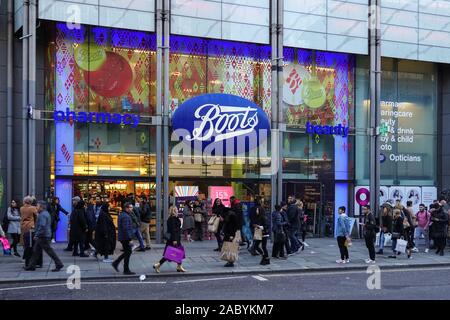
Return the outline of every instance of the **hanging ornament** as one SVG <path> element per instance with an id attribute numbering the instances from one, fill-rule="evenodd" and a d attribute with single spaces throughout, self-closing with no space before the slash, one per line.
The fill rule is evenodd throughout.
<path id="1" fill-rule="evenodd" d="M 320 137 L 317 133 L 315 136 L 315 142 L 317 145 L 320 141 Z"/>
<path id="2" fill-rule="evenodd" d="M 140 140 L 143 145 L 146 141 L 146 136 L 145 132 L 142 132 L 140 136 Z"/>

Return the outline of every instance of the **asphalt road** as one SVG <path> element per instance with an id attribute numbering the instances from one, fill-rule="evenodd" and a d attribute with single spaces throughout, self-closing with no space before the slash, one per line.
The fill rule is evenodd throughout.
<path id="1" fill-rule="evenodd" d="M 15 284 L 0 284 L 0 300 L 21 300 L 25 299 L 42 300 L 52 299 L 65 300 L 93 300 L 100 299 L 125 300 L 129 299 L 136 300 L 142 299 L 223 300 L 259 299 L 274 300 L 301 300 L 374 299 L 379 300 L 383 299 L 432 300 L 450 299 L 450 266 L 418 269 L 399 269 L 385 270 L 369 274 L 365 271 L 350 271 L 295 273 L 287 273 L 256 275 L 204 276 L 179 276 L 173 277 L 161 276 L 153 277 L 140 281 L 138 277 L 129 279 L 115 280 L 93 280 L 81 281 L 81 289 L 68 289 L 66 282 L 22 282 Z M 370 290 L 367 285 L 370 276 L 369 283 L 374 289 Z"/>

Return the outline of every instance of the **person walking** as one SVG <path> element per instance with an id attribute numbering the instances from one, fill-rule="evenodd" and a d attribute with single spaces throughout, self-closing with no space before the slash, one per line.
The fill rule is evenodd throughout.
<path id="1" fill-rule="evenodd" d="M 447 232 L 447 228 L 449 219 L 448 217 L 448 213 L 444 211 L 442 203 L 438 203 L 431 206 L 431 217 L 430 219 L 432 224 L 432 228 L 431 235 L 436 243 L 436 253 L 443 257 L 444 251 L 446 244 Z"/>
<path id="2" fill-rule="evenodd" d="M 134 205 L 134 201 L 133 194 L 129 194 L 127 201 L 124 203 L 130 203 L 133 207 L 133 209 L 130 215 L 132 222 L 133 231 L 134 237 L 138 240 L 139 244 L 139 249 L 136 251 L 141 252 L 145 252 L 145 247 L 143 238 L 140 229 L 141 231 L 141 222 L 140 218 L 141 212 L 141 208 Z M 132 247 L 132 251 L 133 250 L 137 247 Z"/>
<path id="3" fill-rule="evenodd" d="M 365 242 L 367 248 L 369 252 L 369 258 L 364 261 L 368 264 L 375 263 L 375 244 L 377 229 L 376 221 L 372 212 L 369 205 L 364 205 L 366 206 L 362 206 L 362 212 L 365 217 L 365 222 L 360 224 L 364 227 L 363 234 L 364 234 Z"/>
<path id="4" fill-rule="evenodd" d="M 69 214 L 60 204 L 60 199 L 57 197 L 53 197 L 49 206 L 49 212 L 51 216 L 52 220 L 51 229 L 52 227 L 52 238 L 51 242 L 55 244 L 56 238 L 56 232 L 60 218 L 60 212 L 63 212 L 66 216 Z"/>
<path id="5" fill-rule="evenodd" d="M 131 271 L 129 267 L 129 263 L 132 252 L 132 239 L 135 233 L 135 229 L 133 228 L 133 224 L 131 216 L 133 212 L 134 207 L 131 202 L 126 202 L 124 205 L 124 210 L 119 214 L 118 221 L 118 239 L 121 243 L 124 251 L 116 260 L 112 262 L 112 266 L 118 273 L 119 271 L 118 266 L 122 260 L 124 261 L 123 272 L 124 275 L 134 275 L 135 273 Z"/>
<path id="6" fill-rule="evenodd" d="M 254 229 L 256 234 L 257 230 L 261 236 L 261 240 L 255 240 L 255 251 L 259 253 L 262 257 L 260 264 L 262 265 L 266 265 L 270 264 L 270 260 L 267 249 L 267 242 L 270 234 L 269 225 L 265 212 L 257 210 L 259 211 L 256 213 Z M 236 217 L 238 230 L 240 230 L 239 227 L 238 217 Z M 262 249 L 259 247 L 262 243 Z"/>
<path id="7" fill-rule="evenodd" d="M 425 242 L 425 247 L 424 252 L 428 254 L 430 246 L 429 231 L 430 220 L 431 216 L 430 213 L 426 210 L 426 206 L 424 204 L 420 204 L 419 206 L 419 210 L 416 214 L 417 226 L 415 230 L 415 243 L 418 244 L 421 236 L 422 237 L 423 235 Z"/>
<path id="8" fill-rule="evenodd" d="M 221 234 L 224 224 L 224 215 L 225 207 L 222 203 L 221 199 L 217 198 L 216 198 L 213 205 L 212 209 L 212 213 L 218 217 L 220 221 L 218 227 L 217 231 L 215 234 L 218 246 L 214 251 L 221 251 L 223 242 Z"/>
<path id="9" fill-rule="evenodd" d="M 284 228 L 288 221 L 285 221 L 281 212 L 282 208 L 281 205 L 275 205 L 275 210 L 272 214 L 272 230 L 274 237 L 274 242 L 272 250 L 272 257 L 279 259 L 287 259 L 284 253 L 284 249 L 286 238 L 286 234 Z"/>
<path id="10" fill-rule="evenodd" d="M 299 211 L 297 206 L 295 197 L 290 195 L 288 202 L 288 206 L 287 213 L 289 225 L 289 232 L 288 236 L 289 236 L 291 252 L 288 253 L 288 256 L 299 252 L 301 246 L 299 242 L 297 234 L 299 229 Z"/>
<path id="11" fill-rule="evenodd" d="M 241 237 L 239 245 L 242 246 L 246 244 L 249 246 L 248 241 L 244 232 L 244 218 L 242 204 L 239 199 L 238 200 L 235 196 L 231 196 L 233 197 L 230 197 L 231 206 L 231 210 L 236 214 L 237 219 Z"/>
<path id="12" fill-rule="evenodd" d="M 337 223 L 337 229 L 336 231 L 337 241 L 340 252 L 341 259 L 335 261 L 339 264 L 344 264 L 350 262 L 348 248 L 348 244 L 350 240 L 350 221 L 346 213 L 346 209 L 344 205 L 338 208 L 339 215 Z"/>
<path id="13" fill-rule="evenodd" d="M 418 248 L 417 248 L 414 240 L 415 230 L 417 226 L 417 221 L 413 207 L 413 202 L 411 201 L 407 201 L 407 204 L 406 209 L 410 218 L 409 219 L 410 223 L 410 227 L 408 231 L 408 239 L 407 239 L 410 245 L 412 253 L 413 252 L 418 252 Z"/>
<path id="14" fill-rule="evenodd" d="M 393 210 L 393 221 L 392 244 L 392 248 L 393 254 L 388 258 L 396 258 L 398 254 L 399 256 L 401 253 L 396 251 L 397 243 L 398 239 L 401 239 L 405 233 L 404 230 L 404 219 L 402 215 L 402 211 L 397 207 Z"/>
<path id="15" fill-rule="evenodd" d="M 280 205 L 281 206 L 281 210 L 280 213 L 282 217 L 282 220 L 284 223 L 282 227 L 285 235 L 285 239 L 284 244 L 286 251 L 286 256 L 290 254 L 291 252 L 290 240 L 288 235 L 289 233 L 289 223 L 287 213 L 288 205 L 286 202 L 282 201 Z"/>
<path id="16" fill-rule="evenodd" d="M 257 226 L 257 220 L 256 222 L 257 217 L 260 213 L 264 215 L 266 214 L 260 198 L 256 197 L 254 201 L 254 206 L 251 208 L 249 213 L 250 227 L 252 235 L 256 234 L 255 233 L 255 226 Z M 250 252 L 252 256 L 257 256 L 258 254 L 256 251 L 256 242 L 254 238 L 249 249 Z"/>
<path id="17" fill-rule="evenodd" d="M 195 222 L 195 226 L 196 240 L 198 241 L 202 241 L 203 239 L 203 224 L 206 219 L 207 212 L 203 209 L 202 205 L 199 200 L 195 200 L 193 206 L 193 214 Z"/>
<path id="18" fill-rule="evenodd" d="M 231 242 L 235 240 L 236 233 L 239 229 L 238 228 L 238 223 L 236 214 L 231 210 L 231 209 L 227 208 L 224 211 L 224 223 L 223 230 L 224 236 L 223 241 L 226 242 Z M 234 261 L 228 261 L 225 265 L 225 267 L 234 267 Z M 263 214 L 262 211 L 258 214 Z"/>
<path id="19" fill-rule="evenodd" d="M 186 239 L 189 243 L 193 241 L 192 237 L 192 233 L 195 227 L 195 223 L 193 209 L 193 205 L 191 201 L 190 200 L 186 200 L 184 204 L 183 213 L 183 222 L 182 229 L 186 236 Z"/>
<path id="20" fill-rule="evenodd" d="M 38 215 L 36 224 L 36 228 L 34 238 L 36 242 L 34 246 L 33 253 L 28 266 L 24 268 L 27 271 L 33 271 L 36 269 L 36 265 L 42 258 L 42 251 L 45 251 L 49 257 L 53 260 L 55 264 L 55 268 L 50 271 L 57 272 L 61 270 L 64 266 L 63 264 L 51 246 L 51 238 L 52 234 L 51 225 L 52 219 L 49 212 L 47 210 L 47 203 L 44 201 L 38 201 L 37 206 Z"/>
<path id="21" fill-rule="evenodd" d="M 302 249 L 303 251 L 305 247 L 308 247 L 308 244 L 304 241 L 306 240 L 307 226 L 307 221 L 308 217 L 305 212 L 304 205 L 303 201 L 298 200 L 299 215 L 299 219 L 300 229 L 299 231 L 301 236 Z"/>
<path id="22" fill-rule="evenodd" d="M 140 231 L 145 241 L 145 250 L 150 250 L 151 248 L 150 230 L 150 226 L 152 215 L 151 211 L 150 206 L 146 197 L 142 197 L 142 199 L 140 207 L 140 221 L 141 219 Z"/>
<path id="23" fill-rule="evenodd" d="M 153 269 L 154 269 L 156 273 L 160 273 L 160 269 L 163 264 L 168 261 L 164 256 L 168 246 L 177 247 L 181 247 L 181 223 L 178 217 L 178 212 L 175 206 L 175 210 L 169 210 L 169 216 L 166 223 L 167 226 L 166 243 L 163 255 L 159 262 L 153 265 Z M 186 272 L 181 263 L 177 264 L 177 272 Z"/>
<path id="24" fill-rule="evenodd" d="M 20 228 L 21 220 L 21 216 L 18 203 L 16 200 L 12 200 L 10 206 L 7 210 L 8 228 L 6 231 L 11 237 L 13 241 L 11 245 L 15 256 L 20 257 L 20 254 L 18 253 L 17 246 L 19 244 L 21 231 Z"/>
<path id="25" fill-rule="evenodd" d="M 23 259 L 25 260 L 25 267 L 28 267 L 30 261 L 33 254 L 33 248 L 35 244 L 34 235 L 35 229 L 35 225 L 37 218 L 38 212 L 36 207 L 32 205 L 34 199 L 30 196 L 26 196 L 23 200 L 23 205 L 20 209 L 21 220 L 20 227 L 21 231 L 23 235 L 24 247 Z M 43 263 L 42 254 L 38 258 L 36 262 L 36 268 L 41 268 Z"/>
<path id="26" fill-rule="evenodd" d="M 101 210 L 101 205 L 102 205 L 100 197 L 95 197 L 95 203 L 93 203 L 93 199 L 91 198 L 89 203 L 85 209 L 85 217 L 87 225 L 87 229 L 84 246 L 85 249 L 92 249 L 91 254 L 96 255 L 94 236 L 93 236 L 96 226 L 97 220 Z"/>
<path id="27" fill-rule="evenodd" d="M 101 207 L 96 226 L 95 231 L 95 241 L 96 253 L 104 256 L 103 263 L 111 263 L 114 261 L 108 257 L 113 254 L 116 246 L 116 231 L 115 226 L 109 212 L 109 207 L 108 203 L 104 203 Z"/>
<path id="28" fill-rule="evenodd" d="M 391 233 L 392 233 L 392 227 L 393 217 L 392 215 L 393 207 L 392 203 L 388 200 L 381 207 L 381 225 L 380 232 L 379 245 L 379 249 L 376 253 L 376 254 L 383 255 L 384 251 L 385 235 Z"/>
<path id="29" fill-rule="evenodd" d="M 72 256 L 89 257 L 85 253 L 85 247 L 86 235 L 88 230 L 88 226 L 86 220 L 85 207 L 85 203 L 80 197 L 76 196 L 72 198 L 74 209 L 70 216 L 70 239 L 73 244 L 73 252 Z"/>

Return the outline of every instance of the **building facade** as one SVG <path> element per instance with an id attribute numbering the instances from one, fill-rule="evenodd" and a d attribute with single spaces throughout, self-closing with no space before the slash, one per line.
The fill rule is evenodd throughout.
<path id="1" fill-rule="evenodd" d="M 336 208 L 342 205 L 348 207 L 352 215 L 359 215 L 359 206 L 369 199 L 369 102 L 368 15 L 371 9 L 367 0 L 336 1 L 332 0 L 248 0 L 174 0 L 166 2 L 151 0 L 80 1 L 39 0 L 36 7 L 37 28 L 23 33 L 29 8 L 20 1 L 12 1 L 13 60 L 7 61 L 8 1 L 2 0 L 0 14 L 0 131 L 0 204 L 5 209 L 11 197 L 20 199 L 31 190 L 41 199 L 55 194 L 68 209 L 73 195 L 85 197 L 106 195 L 114 205 L 130 193 L 148 196 L 155 214 L 152 231 L 156 231 L 165 217 L 156 215 L 158 198 L 163 200 L 160 205 L 196 195 L 210 201 L 217 197 L 226 200 L 233 194 L 250 206 L 255 197 L 264 197 L 269 208 L 273 195 L 273 138 L 259 139 L 255 147 L 218 156 L 217 148 L 207 160 L 203 152 L 196 154 L 193 147 L 184 148 L 173 122 L 175 118 L 189 119 L 181 110 L 193 99 L 203 96 L 212 104 L 220 105 L 219 94 L 243 98 L 256 106 L 273 126 L 282 127 L 279 153 L 282 199 L 291 194 L 300 196 L 306 204 L 311 234 L 332 235 Z M 441 191 L 450 187 L 449 161 L 450 107 L 450 1 L 412 0 L 381 0 L 382 62 L 381 117 L 381 199 L 397 198 L 417 204 L 434 200 Z M 36 72 L 35 99 L 32 117 L 25 119 L 23 61 Z M 161 146 L 163 137 L 168 141 L 168 182 L 166 195 L 158 195 L 158 169 L 162 167 Z M 23 56 L 23 43 L 30 35 L 36 39 L 35 62 L 32 66 Z M 168 136 L 161 136 L 156 132 L 164 104 L 169 116 Z M 161 16 L 170 30 L 167 44 L 157 45 L 163 31 L 158 25 Z M 23 144 L 30 131 L 35 135 L 33 146 L 24 157 Z M 64 240 L 67 222 L 63 216 L 58 240 Z M 282 58 L 273 49 L 274 39 L 282 44 Z M 276 61 L 280 61 L 280 79 L 274 80 Z M 7 95 L 12 97 L 12 113 L 7 111 Z M 158 50 L 163 50 L 168 59 L 158 60 Z M 8 70 L 12 70 L 12 91 L 7 80 Z M 35 165 L 23 170 L 28 158 Z M 274 6 L 283 13 L 276 20 Z M 7 135 L 8 123 L 12 123 L 12 135 Z M 160 76 L 168 67 L 167 76 Z M 8 161 L 8 149 L 13 158 Z"/>

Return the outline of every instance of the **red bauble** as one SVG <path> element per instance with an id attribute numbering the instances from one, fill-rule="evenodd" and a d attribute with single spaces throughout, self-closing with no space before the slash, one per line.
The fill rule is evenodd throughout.
<path id="1" fill-rule="evenodd" d="M 125 58 L 118 54 L 113 52 L 107 52 L 107 56 L 105 61 L 99 69 L 95 71 L 83 71 L 85 79 L 86 79 L 89 86 L 95 93 L 106 98 L 120 97 L 128 91 L 132 83 L 133 77 L 133 73 L 129 64 Z"/>

